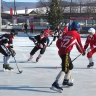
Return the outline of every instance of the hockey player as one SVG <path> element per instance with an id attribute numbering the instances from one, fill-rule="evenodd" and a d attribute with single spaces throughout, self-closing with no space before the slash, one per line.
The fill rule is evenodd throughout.
<path id="1" fill-rule="evenodd" d="M 93 58 L 92 57 L 94 53 L 96 52 L 96 33 L 95 33 L 95 29 L 94 28 L 90 28 L 88 30 L 89 35 L 87 36 L 86 42 L 85 42 L 84 48 L 86 50 L 87 49 L 87 52 L 89 52 L 87 53 L 87 57 L 89 61 L 89 64 L 86 66 L 89 68 L 91 67 L 94 66 Z M 89 48 L 88 48 L 89 45 Z M 87 49 L 88 48 L 88 49 Z"/>
<path id="2" fill-rule="evenodd" d="M 64 80 L 62 84 L 63 85 L 73 86 L 73 83 L 71 82 L 69 82 L 70 75 L 71 73 L 72 68 L 73 70 L 73 65 L 71 61 L 70 54 L 71 51 L 74 45 L 76 45 L 77 48 L 79 52 L 83 55 L 85 55 L 85 52 L 81 42 L 80 36 L 77 31 L 78 31 L 79 25 L 79 23 L 77 22 L 73 22 L 71 25 L 71 30 L 68 32 L 63 36 L 57 40 L 56 44 L 59 50 L 58 52 L 60 57 L 62 61 L 62 69 L 58 75 L 57 75 L 56 79 L 52 85 L 51 89 L 55 90 L 53 89 L 56 88 L 56 89 L 61 91 L 62 89 L 63 91 L 62 87 L 59 86 L 59 82 L 61 79 L 65 79 Z"/>
<path id="3" fill-rule="evenodd" d="M 55 28 L 55 32 L 53 34 L 53 39 L 49 45 L 50 46 L 53 42 L 54 40 L 55 42 L 56 38 L 59 38 L 62 32 L 60 29 L 59 25 Z"/>
<path id="4" fill-rule="evenodd" d="M 51 31 L 50 30 L 50 26 L 46 26 L 48 27 L 44 30 L 46 39 L 47 41 L 46 40 L 47 43 L 47 47 L 50 41 L 48 37 L 49 35 L 53 36 Z"/>
<path id="5" fill-rule="evenodd" d="M 14 37 L 18 34 L 13 28 L 10 33 L 11 34 L 3 34 L 0 38 L 1 43 L 0 44 L 0 54 L 1 52 L 4 56 L 3 61 L 4 61 L 3 68 L 5 71 L 8 70 L 12 70 L 13 68 L 9 66 L 10 58 L 11 54 L 13 56 L 16 54 L 14 50 L 13 49 L 13 41 Z"/>
<path id="6" fill-rule="evenodd" d="M 30 58 L 27 60 L 30 61 L 32 59 L 34 54 L 40 49 L 40 53 L 36 59 L 36 62 L 38 62 L 38 61 L 41 57 L 43 53 L 44 55 L 44 53 L 46 49 L 46 43 L 45 32 L 43 31 L 41 31 L 40 35 L 35 36 L 33 37 L 29 37 L 29 39 L 33 41 L 35 44 L 35 46 L 30 53 Z"/>

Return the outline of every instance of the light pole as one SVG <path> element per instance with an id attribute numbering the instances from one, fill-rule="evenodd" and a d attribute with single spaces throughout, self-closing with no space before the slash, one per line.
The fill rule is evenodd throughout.
<path id="1" fill-rule="evenodd" d="M 1 0 L 0 1 L 0 32 L 1 30 L 1 24 L 2 26 L 1 21 Z"/>
<path id="2" fill-rule="evenodd" d="M 71 0 L 70 5 L 70 13 L 71 13 L 72 1 L 73 0 Z"/>
<path id="3" fill-rule="evenodd" d="M 15 14 L 16 8 L 15 4 L 15 0 L 14 1 L 14 16 Z"/>

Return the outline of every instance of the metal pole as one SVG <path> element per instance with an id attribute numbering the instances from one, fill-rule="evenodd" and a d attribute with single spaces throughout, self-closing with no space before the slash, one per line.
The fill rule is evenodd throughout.
<path id="1" fill-rule="evenodd" d="M 71 0 L 70 5 L 70 13 L 71 13 L 72 1 L 73 0 Z"/>
<path id="2" fill-rule="evenodd" d="M 1 1 L 1 12 L 3 12 L 3 5 L 2 0 Z"/>
<path id="3" fill-rule="evenodd" d="M 1 30 L 1 24 L 2 26 L 1 21 L 2 21 L 1 18 L 1 0 L 0 1 L 0 32 Z"/>
<path id="4" fill-rule="evenodd" d="M 16 12 L 15 8 L 16 10 L 15 5 L 15 0 L 14 1 L 14 16 L 15 14 L 15 10 Z"/>

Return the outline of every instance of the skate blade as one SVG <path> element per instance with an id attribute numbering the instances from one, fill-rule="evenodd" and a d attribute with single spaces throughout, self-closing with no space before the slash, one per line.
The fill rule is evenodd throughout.
<path id="1" fill-rule="evenodd" d="M 64 85 L 63 85 L 60 87 L 64 88 L 68 88 L 72 86 Z"/>
<path id="2" fill-rule="evenodd" d="M 62 88 L 71 87 L 74 85 L 62 85 Z"/>
<path id="3" fill-rule="evenodd" d="M 8 72 L 15 71 L 13 69 L 9 70 L 8 69 L 4 69 L 3 68 L 4 72 Z"/>
<path id="4" fill-rule="evenodd" d="M 86 67 L 89 69 L 93 68 L 93 66 L 89 66 L 91 67 Z"/>
<path id="5" fill-rule="evenodd" d="M 57 92 L 62 93 L 63 90 L 55 88 L 53 85 L 51 88 L 50 86 L 50 89 Z"/>
<path id="6" fill-rule="evenodd" d="M 28 60 L 25 62 L 32 62 L 32 60 Z"/>

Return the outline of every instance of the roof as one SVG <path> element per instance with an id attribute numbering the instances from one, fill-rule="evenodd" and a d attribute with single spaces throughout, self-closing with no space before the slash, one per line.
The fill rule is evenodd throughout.
<path id="1" fill-rule="evenodd" d="M 17 14 L 25 14 L 25 9 L 23 10 L 16 10 Z M 36 8 L 32 8 L 34 9 L 27 9 L 27 13 L 28 15 L 31 11 L 36 10 Z M 10 14 L 10 11 L 4 11 L 4 13 L 6 13 Z M 13 12 L 14 14 L 14 9 Z"/>

